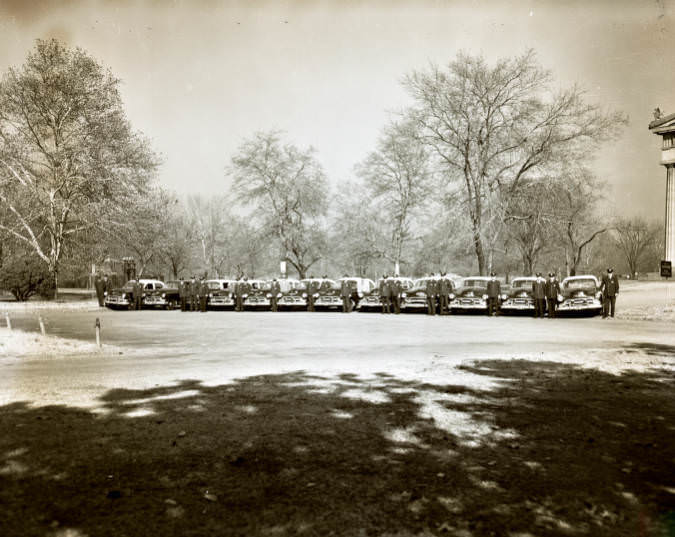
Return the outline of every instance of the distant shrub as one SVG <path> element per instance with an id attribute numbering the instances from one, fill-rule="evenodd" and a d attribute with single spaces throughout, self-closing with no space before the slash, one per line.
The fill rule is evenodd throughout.
<path id="1" fill-rule="evenodd" d="M 14 254 L 3 259 L 0 268 L 0 289 L 8 291 L 19 301 L 26 301 L 32 296 L 37 294 L 45 298 L 54 298 L 54 281 L 43 262 L 34 256 L 26 254 Z"/>

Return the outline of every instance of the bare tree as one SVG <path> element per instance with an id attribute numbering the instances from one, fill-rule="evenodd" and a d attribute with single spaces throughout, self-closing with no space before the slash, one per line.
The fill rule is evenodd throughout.
<path id="1" fill-rule="evenodd" d="M 369 154 L 363 162 L 356 167 L 358 176 L 362 178 L 374 201 L 379 205 L 376 210 L 383 215 L 389 223 L 391 240 L 387 256 L 394 264 L 396 273 L 400 272 L 400 264 L 405 244 L 411 238 L 411 221 L 416 211 L 423 206 L 432 190 L 431 185 L 432 175 L 427 148 L 421 141 L 415 130 L 414 124 L 409 121 L 399 121 L 387 126 L 378 142 L 377 149 Z"/>
<path id="2" fill-rule="evenodd" d="M 651 247 L 657 240 L 661 230 L 659 224 L 652 224 L 644 219 L 639 217 L 623 218 L 617 220 L 614 226 L 614 241 L 625 257 L 631 276 L 635 277 L 637 274 L 643 259 Z"/>
<path id="3" fill-rule="evenodd" d="M 574 276 L 583 258 L 584 249 L 596 238 L 610 229 L 611 225 L 599 219 L 596 210 L 598 200 L 602 197 L 601 193 L 604 185 L 600 182 L 586 169 L 570 170 L 565 176 L 555 187 L 554 200 L 556 209 L 557 233 L 564 247 L 565 254 L 566 272 L 568 276 Z"/>
<path id="4" fill-rule="evenodd" d="M 271 131 L 258 133 L 241 145 L 228 171 L 233 180 L 232 188 L 238 200 L 252 207 L 251 218 L 258 222 L 261 229 L 277 237 L 284 252 L 283 258 L 295 268 L 301 278 L 305 277 L 309 268 L 322 258 L 326 243 L 323 221 L 327 208 L 328 190 L 326 178 L 322 168 L 315 158 L 313 149 L 302 150 L 290 144 L 282 144 L 280 132 Z"/>
<path id="5" fill-rule="evenodd" d="M 117 203 L 140 185 L 144 185 L 154 172 L 157 162 L 144 140 L 132 131 L 126 119 L 118 90 L 119 81 L 80 49 L 69 49 L 55 40 L 39 41 L 20 69 L 10 68 L 0 83 L 0 206 L 11 215 L 11 223 L 0 223 L 3 229 L 30 247 L 46 263 L 57 287 L 59 266 L 65 243 L 76 233 L 99 224 L 107 207 Z"/>
<path id="6" fill-rule="evenodd" d="M 472 239 L 480 273 L 484 274 L 490 268 L 485 245 L 496 244 L 495 236 L 502 232 L 504 201 L 521 182 L 534 174 L 539 174 L 563 155 L 569 160 L 580 157 L 600 142 L 618 134 L 617 125 L 626 121 L 620 114 L 605 114 L 596 106 L 585 102 L 581 91 L 575 87 L 556 93 L 551 92 L 551 75 L 537 63 L 534 52 L 530 51 L 519 57 L 499 61 L 491 68 L 482 58 L 461 54 L 443 70 L 435 66 L 425 71 L 414 72 L 406 77 L 404 83 L 415 102 L 409 113 L 416 123 L 423 139 L 437 157 L 448 178 L 459 181 L 463 186 L 463 198 L 460 207 L 471 223 Z"/>

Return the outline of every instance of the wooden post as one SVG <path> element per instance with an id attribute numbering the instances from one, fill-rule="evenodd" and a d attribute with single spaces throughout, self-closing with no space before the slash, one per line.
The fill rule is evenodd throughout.
<path id="1" fill-rule="evenodd" d="M 5 315 L 6 325 L 9 330 L 12 330 L 12 327 L 10 317 L 8 312 L 5 312 Z"/>
<path id="2" fill-rule="evenodd" d="M 41 333 L 44 337 L 45 334 L 45 327 L 43 319 L 40 314 L 40 316 L 38 317 Z"/>
<path id="3" fill-rule="evenodd" d="M 101 328 L 100 319 L 96 318 L 95 326 L 96 332 L 96 343 L 99 348 L 101 347 L 100 332 Z"/>

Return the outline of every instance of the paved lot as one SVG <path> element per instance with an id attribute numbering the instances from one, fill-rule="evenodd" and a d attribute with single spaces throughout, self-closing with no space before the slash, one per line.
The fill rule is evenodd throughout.
<path id="1" fill-rule="evenodd" d="M 121 312 L 94 309 L 87 311 L 43 311 L 48 333 L 85 342 L 94 341 L 94 320 L 100 317 L 106 353 L 79 352 L 0 358 L 0 519 L 9 528 L 3 534 L 47 536 L 144 535 L 148 526 L 163 535 L 337 535 L 420 536 L 545 535 L 670 536 L 675 527 L 675 376 L 675 341 L 672 322 L 609 320 L 599 318 L 543 319 L 509 317 L 243 312 L 184 313 L 159 311 Z M 36 314 L 14 315 L 14 327 L 38 331 Z"/>

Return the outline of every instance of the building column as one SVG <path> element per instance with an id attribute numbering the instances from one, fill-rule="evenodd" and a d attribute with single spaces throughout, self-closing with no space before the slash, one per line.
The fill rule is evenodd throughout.
<path id="1" fill-rule="evenodd" d="M 666 203 L 665 226 L 665 246 L 664 259 L 675 263 L 675 164 L 670 164 L 666 166 L 667 173 L 666 178 Z"/>

